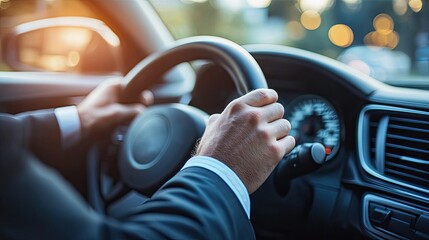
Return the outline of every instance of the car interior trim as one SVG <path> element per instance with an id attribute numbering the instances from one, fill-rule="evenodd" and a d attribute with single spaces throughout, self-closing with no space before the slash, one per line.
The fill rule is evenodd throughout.
<path id="1" fill-rule="evenodd" d="M 378 151 L 376 151 L 376 157 L 375 168 L 380 172 L 384 172 L 384 162 L 381 160 L 384 159 L 385 150 L 384 147 L 386 143 L 386 138 L 383 136 L 386 136 L 387 132 L 388 120 L 389 120 L 388 116 L 384 116 L 380 121 L 376 136 L 376 149 L 381 149 Z"/>
<path id="2" fill-rule="evenodd" d="M 387 86 L 357 70 L 340 63 L 330 58 L 313 53 L 304 50 L 286 46 L 263 44 L 250 44 L 243 47 L 255 56 L 261 56 L 266 55 L 292 59 L 308 63 L 330 72 L 340 77 L 344 81 L 339 82 L 343 85 L 345 80 L 349 85 L 352 85 L 352 89 L 357 89 L 365 95 L 369 96 L 377 90 Z"/>
<path id="3" fill-rule="evenodd" d="M 378 196 L 370 193 L 368 193 L 363 196 L 362 201 L 362 219 L 364 227 L 372 234 L 375 234 L 375 236 L 384 238 L 385 239 L 390 239 L 393 237 L 400 239 L 410 239 L 408 238 L 389 231 L 380 227 L 375 228 L 371 222 L 370 210 L 371 212 L 371 204 L 376 204 L 381 207 L 385 207 L 386 212 L 390 209 L 397 212 L 402 212 L 408 215 L 413 215 L 417 218 L 414 219 L 418 222 L 423 215 L 428 216 L 429 212 L 412 206 L 408 204 L 401 203 L 396 200 L 394 201 L 389 199 L 385 197 Z M 414 221 L 409 224 L 414 226 Z M 386 214 L 387 216 L 392 214 Z M 415 227 L 417 228 L 421 226 Z"/>
<path id="4" fill-rule="evenodd" d="M 357 137 L 357 141 L 359 156 L 359 160 L 361 165 L 366 172 L 375 177 L 388 182 L 422 192 L 429 195 L 429 189 L 426 189 L 416 186 L 397 180 L 385 176 L 375 171 L 368 163 L 368 154 L 364 154 L 367 152 L 364 145 L 368 143 L 368 139 L 365 140 L 364 135 L 364 128 L 367 127 L 366 123 L 366 114 L 372 110 L 376 110 L 395 112 L 413 114 L 417 114 L 422 115 L 429 116 L 429 112 L 398 107 L 388 106 L 382 105 L 372 104 L 364 107 L 360 113 L 358 120 Z"/>
<path id="5" fill-rule="evenodd" d="M 14 72 L 12 75 L 8 72 L 0 72 L 0 103 L 29 99 L 58 97 L 65 96 L 73 97 L 86 95 L 100 83 L 106 80 L 115 80 L 123 78 L 118 75 L 103 76 L 91 75 L 83 75 L 59 73 L 27 72 Z M 38 77 L 38 82 L 33 80 Z"/>

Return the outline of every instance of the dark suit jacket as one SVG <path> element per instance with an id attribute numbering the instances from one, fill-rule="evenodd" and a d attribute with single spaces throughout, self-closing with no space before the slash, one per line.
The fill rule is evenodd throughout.
<path id="1" fill-rule="evenodd" d="M 252 227 L 240 203 L 230 188 L 215 174 L 203 168 L 193 167 L 181 171 L 157 191 L 151 199 L 136 208 L 128 215 L 117 220 L 97 213 L 91 209 L 77 192 L 55 171 L 40 162 L 35 156 L 42 157 L 51 153 L 55 156 L 61 156 L 58 125 L 51 110 L 34 114 L 16 117 L 8 115 L 0 115 L 0 239 L 132 239 L 136 238 L 151 239 L 253 239 L 254 235 Z M 46 162 L 54 166 L 59 163 L 50 162 Z M 50 156 L 46 159 L 54 159 Z M 29 146 L 32 151 L 27 150 Z"/>

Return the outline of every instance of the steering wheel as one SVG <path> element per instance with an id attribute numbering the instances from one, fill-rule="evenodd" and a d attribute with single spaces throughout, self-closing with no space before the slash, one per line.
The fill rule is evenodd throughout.
<path id="1" fill-rule="evenodd" d="M 112 191 L 107 198 L 102 189 L 103 173 L 102 161 L 97 158 L 98 153 L 90 153 L 88 169 L 89 202 L 96 210 L 105 211 L 108 205 L 122 197 L 124 192 L 135 190 L 148 197 L 176 173 L 177 173 L 191 155 L 196 142 L 202 135 L 205 129 L 205 121 L 208 115 L 202 111 L 189 105 L 179 104 L 162 104 L 149 107 L 143 113 L 136 117 L 129 127 L 124 137 L 117 161 L 120 179 L 123 184 L 121 188 Z M 239 93 L 244 94 L 252 90 L 260 88 L 267 88 L 266 80 L 258 64 L 248 52 L 238 45 L 230 41 L 221 38 L 204 36 L 187 38 L 175 42 L 164 50 L 154 53 L 140 62 L 125 76 L 123 102 L 131 102 L 137 99 L 142 91 L 152 86 L 158 78 L 173 67 L 181 63 L 196 60 L 208 60 L 220 65 L 230 74 Z"/>

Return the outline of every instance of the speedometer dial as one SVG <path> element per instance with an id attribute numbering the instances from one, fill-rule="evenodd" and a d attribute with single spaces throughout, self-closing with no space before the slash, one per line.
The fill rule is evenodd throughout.
<path id="1" fill-rule="evenodd" d="M 324 145 L 328 160 L 335 156 L 339 148 L 340 143 L 341 129 L 340 120 L 336 111 L 330 103 L 322 97 L 315 95 L 305 95 L 298 98 L 289 104 L 286 110 L 285 117 L 290 121 L 292 129 L 289 134 L 295 137 L 297 144 L 300 144 L 310 142 L 318 142 Z"/>

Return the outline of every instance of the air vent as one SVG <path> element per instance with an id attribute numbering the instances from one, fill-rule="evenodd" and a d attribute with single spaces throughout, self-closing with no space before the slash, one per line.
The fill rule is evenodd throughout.
<path id="1" fill-rule="evenodd" d="M 409 187 L 429 192 L 429 112 L 418 111 L 414 110 L 376 105 L 369 105 L 362 112 L 359 121 L 359 149 L 361 162 L 365 170 L 370 173 L 385 180 Z"/>
<path id="2" fill-rule="evenodd" d="M 410 115 L 406 114 L 394 113 L 390 115 L 387 130 L 385 148 L 384 171 L 385 175 L 397 179 L 414 184 L 417 186 L 428 188 L 429 184 L 429 116 Z"/>

